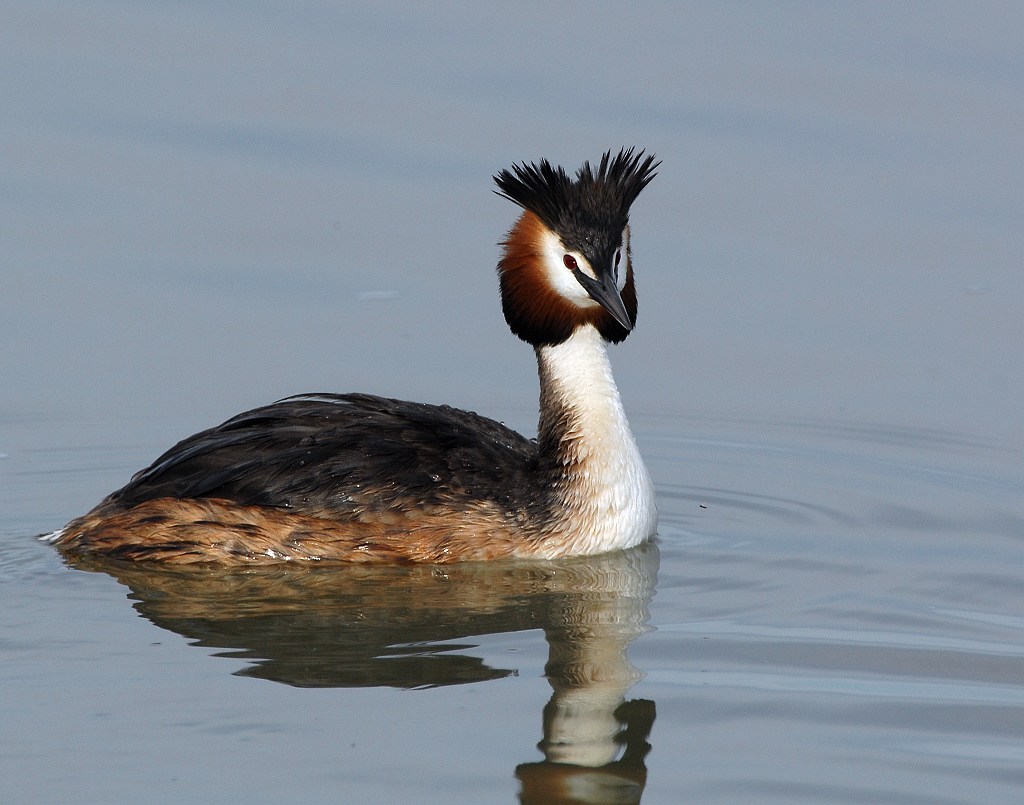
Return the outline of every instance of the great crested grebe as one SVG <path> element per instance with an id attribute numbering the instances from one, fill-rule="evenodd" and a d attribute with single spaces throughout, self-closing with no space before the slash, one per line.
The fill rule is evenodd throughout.
<path id="1" fill-rule="evenodd" d="M 534 346 L 539 366 L 540 414 L 537 440 L 529 440 L 497 422 L 457 409 L 358 394 L 296 396 L 247 412 L 181 441 L 89 512 L 49 537 L 70 556 L 93 555 L 171 563 L 263 563 L 289 560 L 442 563 L 514 557 L 550 558 L 595 554 L 635 546 L 653 535 L 658 524 L 653 487 L 626 418 L 606 354 L 605 341 L 621 342 L 635 325 L 637 306 L 630 252 L 628 216 L 631 204 L 655 175 L 655 157 L 625 148 L 615 156 L 605 152 L 596 170 L 586 161 L 573 178 L 547 161 L 517 165 L 494 176 L 500 194 L 524 209 L 505 240 L 498 268 L 503 311 L 512 333 Z"/>

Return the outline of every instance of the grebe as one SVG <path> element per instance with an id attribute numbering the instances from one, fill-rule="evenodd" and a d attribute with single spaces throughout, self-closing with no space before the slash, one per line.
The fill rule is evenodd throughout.
<path id="1" fill-rule="evenodd" d="M 511 331 L 534 347 L 539 365 L 540 415 L 537 440 L 529 440 L 501 424 L 467 411 L 361 394 L 296 396 L 247 412 L 181 441 L 89 512 L 49 537 L 70 557 L 93 555 L 171 563 L 262 563 L 292 560 L 442 563 L 512 557 L 550 558 L 595 554 L 632 547 L 654 535 L 657 520 L 653 486 L 626 419 L 606 353 L 605 342 L 621 342 L 635 326 L 637 305 L 630 251 L 629 209 L 660 163 L 631 148 L 604 154 L 596 170 L 586 161 L 573 178 L 547 161 L 517 164 L 494 177 L 499 194 L 524 209 L 505 240 L 498 270 L 503 311 Z"/>

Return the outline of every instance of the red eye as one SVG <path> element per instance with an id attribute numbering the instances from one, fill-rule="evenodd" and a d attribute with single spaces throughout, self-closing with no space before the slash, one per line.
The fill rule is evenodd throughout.
<path id="1" fill-rule="evenodd" d="M 576 260 L 573 256 L 569 254 L 565 254 L 563 257 L 563 263 L 567 269 L 574 271 L 578 269 L 578 265 Z"/>

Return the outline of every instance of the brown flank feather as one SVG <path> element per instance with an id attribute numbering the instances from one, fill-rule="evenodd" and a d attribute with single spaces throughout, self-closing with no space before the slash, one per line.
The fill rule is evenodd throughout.
<path id="1" fill-rule="evenodd" d="M 171 564 L 218 563 L 277 563 L 283 561 L 313 561 L 446 563 L 532 555 L 537 544 L 519 523 L 512 522 L 495 506 L 484 501 L 462 512 L 419 510 L 407 514 L 365 515 L 358 520 L 338 521 L 333 513 L 301 513 L 268 507 L 240 505 L 230 500 L 157 498 L 125 510 L 111 512 L 98 509 L 69 523 L 57 544 L 70 556 L 96 554 L 127 560 L 157 560 Z"/>

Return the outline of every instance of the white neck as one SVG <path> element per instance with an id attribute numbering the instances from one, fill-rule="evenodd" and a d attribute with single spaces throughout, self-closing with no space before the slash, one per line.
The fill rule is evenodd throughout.
<path id="1" fill-rule="evenodd" d="M 541 450 L 556 454 L 561 466 L 555 483 L 562 505 L 552 542 L 562 541 L 572 554 L 592 554 L 632 547 L 655 534 L 657 518 L 653 485 L 629 426 L 612 373 L 603 339 L 594 327 L 585 324 L 561 344 L 537 348 L 541 385 L 541 412 L 539 436 Z"/>

